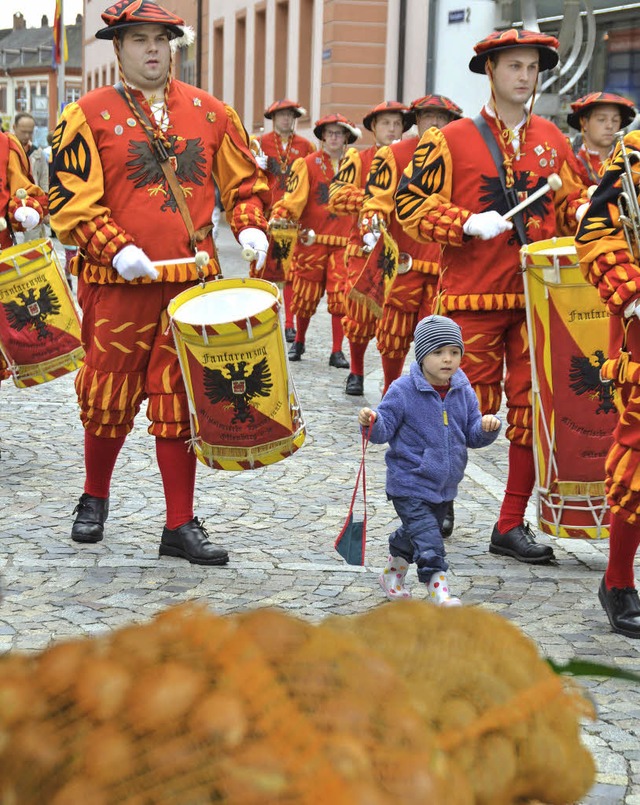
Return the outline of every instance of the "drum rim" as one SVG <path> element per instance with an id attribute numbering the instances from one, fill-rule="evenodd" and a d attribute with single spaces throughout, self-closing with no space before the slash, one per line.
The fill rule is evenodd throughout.
<path id="1" fill-rule="evenodd" d="M 256 317 L 261 316 L 271 311 L 276 315 L 281 303 L 280 291 L 276 284 L 260 278 L 245 277 L 247 278 L 220 278 L 204 284 L 195 285 L 182 291 L 170 300 L 167 306 L 167 310 L 171 324 L 179 327 L 197 328 L 198 330 L 234 326 L 243 328 L 246 321 L 256 321 Z M 238 289 L 245 287 L 261 290 L 273 297 L 272 303 L 248 316 L 222 321 L 215 324 L 186 322 L 177 317 L 178 310 L 186 303 L 201 296 L 211 294 L 217 291 Z"/>

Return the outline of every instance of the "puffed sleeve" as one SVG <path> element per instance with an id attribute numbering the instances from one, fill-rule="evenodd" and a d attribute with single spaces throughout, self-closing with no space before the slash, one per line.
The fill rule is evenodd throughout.
<path id="1" fill-rule="evenodd" d="M 399 223 L 411 238 L 420 242 L 435 242 L 459 247 L 464 241 L 463 225 L 471 215 L 470 211 L 451 203 L 452 185 L 452 163 L 450 151 L 444 134 L 433 126 L 423 134 L 412 160 L 405 170 L 396 194 L 396 212 Z"/>
<path id="2" fill-rule="evenodd" d="M 33 182 L 28 160 L 22 146 L 15 136 L 8 133 L 4 135 L 8 141 L 7 183 L 11 198 L 9 202 L 8 209 L 12 227 L 16 230 L 22 231 L 22 224 L 15 220 L 14 215 L 19 206 L 27 206 L 36 210 L 42 219 L 47 214 L 48 202 L 46 192 Z M 17 197 L 18 190 L 25 190 L 28 198 L 22 199 Z"/>
<path id="3" fill-rule="evenodd" d="M 53 142 L 53 171 L 49 194 L 49 207 L 51 226 L 63 243 L 77 245 L 84 249 L 91 261 L 100 265 L 109 266 L 114 256 L 126 245 L 133 242 L 133 238 L 111 218 L 111 210 L 103 204 L 104 180 L 101 160 L 94 138 L 83 111 L 78 104 L 73 103 L 66 107 L 54 133 Z"/>
<path id="4" fill-rule="evenodd" d="M 236 112 L 231 107 L 224 105 L 227 117 L 225 131 L 219 148 L 214 157 L 213 171 L 221 194 L 222 205 L 229 213 L 229 225 L 236 237 L 242 229 L 250 227 L 267 231 L 267 223 L 264 213 L 270 202 L 270 190 L 264 174 L 257 165 L 251 150 L 248 136 Z"/>
<path id="5" fill-rule="evenodd" d="M 640 270 L 638 262 L 628 244 L 622 226 L 618 204 L 622 190 L 622 177 L 626 173 L 619 143 L 585 214 L 580 222 L 575 243 L 583 274 L 598 290 L 610 313 L 620 315 L 630 302 L 640 297 Z M 632 132 L 624 138 L 625 146 L 631 150 L 640 150 L 640 132 Z M 636 198 L 640 181 L 637 172 L 632 172 Z"/>
<path id="6" fill-rule="evenodd" d="M 272 217 L 286 219 L 295 221 L 299 220 L 307 204 L 310 185 L 307 161 L 301 157 L 293 162 L 287 181 L 286 190 L 283 198 L 276 203 L 272 211 Z"/>
<path id="7" fill-rule="evenodd" d="M 361 158 L 358 150 L 354 148 L 349 148 L 346 153 L 341 163 L 338 171 L 331 182 L 329 190 L 329 211 L 336 215 L 348 215 L 359 214 L 364 197 L 364 193 Z"/>
<path id="8" fill-rule="evenodd" d="M 386 146 L 377 150 L 367 177 L 362 208 L 361 218 L 366 219 L 376 215 L 382 218 L 388 224 L 395 213 L 395 194 L 400 178 L 394 153 L 390 147 Z"/>

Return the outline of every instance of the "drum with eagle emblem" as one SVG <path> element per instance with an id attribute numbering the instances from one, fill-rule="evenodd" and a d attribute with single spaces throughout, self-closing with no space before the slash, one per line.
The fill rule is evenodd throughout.
<path id="1" fill-rule="evenodd" d="M 168 308 L 171 325 L 189 401 L 192 443 L 199 460 L 212 468 L 228 470 L 252 469 L 277 462 L 294 453 L 305 441 L 305 426 L 296 392 L 288 368 L 279 290 L 275 284 L 258 278 L 222 279 L 189 288 L 170 301 Z"/>
<path id="2" fill-rule="evenodd" d="M 49 240 L 43 239 L 16 245 L 0 251 L 0 348 L 7 372 L 17 387 L 24 388 L 46 382 L 78 369 L 85 355 L 81 342 L 80 314 L 53 246 Z"/>
<path id="3" fill-rule="evenodd" d="M 608 346 L 609 316 L 595 289 L 582 275 L 572 238 L 564 237 L 539 241 L 524 246 L 520 252 L 524 279 L 532 373 L 533 441 L 536 473 L 538 519 L 540 530 L 555 536 L 596 539 L 608 538 L 609 514 L 604 485 L 606 456 L 613 441 L 613 432 L 617 419 L 613 382 L 600 379 L 600 368 L 606 359 Z"/>

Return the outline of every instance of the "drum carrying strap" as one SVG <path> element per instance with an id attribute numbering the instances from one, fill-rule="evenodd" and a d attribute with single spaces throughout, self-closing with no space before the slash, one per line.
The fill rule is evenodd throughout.
<path id="1" fill-rule="evenodd" d="M 483 139 L 494 161 L 505 197 L 508 205 L 509 210 L 518 204 L 519 200 L 514 189 L 506 187 L 505 175 L 503 163 L 503 156 L 497 143 L 486 121 L 480 113 L 473 120 Z M 526 234 L 522 213 L 518 213 L 512 217 L 518 237 L 522 245 L 526 245 L 528 241 Z"/>
<path id="2" fill-rule="evenodd" d="M 205 239 L 213 229 L 213 224 L 209 224 L 196 231 L 179 182 L 170 160 L 170 155 L 160 139 L 155 139 L 152 134 L 152 125 L 150 121 L 148 126 L 141 126 L 147 136 L 152 147 L 152 151 L 166 179 L 168 185 L 183 219 L 190 239 L 190 245 L 193 251 L 197 251 L 197 244 Z M 135 98 L 127 95 L 121 81 L 115 83 L 114 88 L 133 112 L 143 120 L 149 120 L 144 110 Z M 214 256 L 217 260 L 216 248 L 214 243 Z"/>

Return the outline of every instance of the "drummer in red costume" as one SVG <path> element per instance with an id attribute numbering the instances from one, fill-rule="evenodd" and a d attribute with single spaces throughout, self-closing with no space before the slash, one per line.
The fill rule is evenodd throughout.
<path id="1" fill-rule="evenodd" d="M 0 250 L 13 246 L 12 232 L 21 231 L 28 232 L 38 225 L 46 213 L 48 203 L 46 193 L 33 182 L 28 160 L 20 143 L 14 135 L 0 132 Z M 8 376 L 6 364 L 0 353 L 0 381 Z M 26 197 L 22 198 L 18 197 L 18 191 L 26 191 Z"/>
<path id="2" fill-rule="evenodd" d="M 442 95 L 428 95 L 412 101 L 410 109 L 415 118 L 418 136 L 405 138 L 389 146 L 381 147 L 376 154 L 369 172 L 360 221 L 362 236 L 372 232 L 371 221 L 382 220 L 396 243 L 401 256 L 398 269 L 387 292 L 376 331 L 377 346 L 381 354 L 384 379 L 383 396 L 391 383 L 401 375 L 418 320 L 431 313 L 438 277 L 441 246 L 436 243 L 421 243 L 412 239 L 404 232 L 395 215 L 395 194 L 404 169 L 410 163 L 421 136 L 430 127 L 442 128 L 451 121 L 462 118 L 462 110 L 454 102 Z M 379 229 L 372 233 L 377 240 Z"/>
<path id="3" fill-rule="evenodd" d="M 625 233 L 618 204 L 623 189 L 622 178 L 626 176 L 631 204 L 626 204 L 636 228 L 640 225 L 640 211 L 637 200 L 640 189 L 640 178 L 637 155 L 640 150 L 640 132 L 632 131 L 624 137 L 625 150 L 630 154 L 630 170 L 627 174 L 620 145 L 618 145 L 586 212 L 581 221 L 576 238 L 576 251 L 586 278 L 597 288 L 610 316 L 609 355 L 601 370 L 602 379 L 614 381 L 616 388 L 616 402 L 621 416 L 614 431 L 614 441 L 605 461 L 605 486 L 610 509 L 610 531 L 608 564 L 598 591 L 599 599 L 606 613 L 613 631 L 634 638 L 640 638 L 640 602 L 634 576 L 634 561 L 640 545 L 640 360 L 640 241 L 632 231 Z"/>
<path id="4" fill-rule="evenodd" d="M 305 138 L 295 133 L 295 121 L 307 112 L 299 104 L 287 99 L 283 99 L 274 102 L 265 110 L 264 117 L 272 121 L 274 130 L 253 139 L 259 150 L 256 160 L 261 168 L 265 171 L 271 192 L 271 208 L 283 197 L 292 164 L 299 158 L 303 158 L 315 150 L 313 144 Z M 282 286 L 285 315 L 285 337 L 289 343 L 293 342 L 295 335 L 295 323 L 291 307 L 292 283 L 291 278 L 285 276 L 283 261 L 278 250 L 278 244 L 271 238 L 265 266 L 259 272 L 252 269 L 251 274 L 276 283 Z"/>
<path id="5" fill-rule="evenodd" d="M 627 127 L 635 118 L 636 110 L 631 101 L 617 94 L 606 92 L 593 92 L 580 98 L 571 104 L 572 111 L 567 117 L 568 125 L 581 133 L 582 142 L 576 154 L 580 167 L 582 180 L 588 186 L 597 185 L 601 179 L 605 164 L 612 154 L 617 132 Z"/>
<path id="6" fill-rule="evenodd" d="M 290 361 L 299 361 L 305 350 L 306 333 L 311 319 L 326 288 L 328 310 L 332 318 L 332 347 L 328 365 L 338 368 L 350 368 L 342 351 L 345 277 L 344 254 L 349 234 L 357 216 L 334 216 L 328 210 L 329 185 L 338 168 L 347 144 L 353 144 L 361 135 L 361 131 L 343 115 L 334 112 L 319 119 L 314 126 L 314 134 L 322 144 L 319 151 L 293 163 L 284 198 L 276 203 L 272 211 L 272 219 L 276 222 L 298 222 L 300 232 L 294 251 L 291 269 L 293 280 L 292 308 L 296 318 L 297 332 L 288 355 Z"/>
<path id="7" fill-rule="evenodd" d="M 469 66 L 472 72 L 488 75 L 492 95 L 478 118 L 455 121 L 440 131 L 429 129 L 421 140 L 411 165 L 405 171 L 396 198 L 398 216 L 407 233 L 419 240 L 443 244 L 438 309 L 460 324 L 465 342 L 464 369 L 476 391 L 483 414 L 498 412 L 501 402 L 503 374 L 508 413 L 509 467 L 505 494 L 499 517 L 491 536 L 489 551 L 528 563 L 545 564 L 554 558 L 551 546 L 538 544 L 529 525 L 524 522 L 525 510 L 533 490 L 535 474 L 532 440 L 531 375 L 523 280 L 519 269 L 521 244 L 575 232 L 577 209 L 587 198 L 569 142 L 554 124 L 530 112 L 526 104 L 534 94 L 540 71 L 552 69 L 558 62 L 556 38 L 540 33 L 514 29 L 493 33 L 477 44 Z M 523 198 L 544 185 L 552 172 L 562 177 L 562 187 L 555 194 L 550 191 L 526 208 L 516 226 L 502 216 Z M 495 161 L 487 143 L 497 144 Z"/>
<path id="8" fill-rule="evenodd" d="M 268 201 L 268 186 L 252 155 L 246 133 L 235 111 L 207 93 L 173 78 L 171 41 L 183 35 L 183 19 L 148 0 L 124 0 L 102 13 L 106 27 L 96 33 L 98 39 L 113 40 L 122 83 L 97 89 L 66 107 L 54 137 L 54 173 L 50 193 L 51 224 L 63 242 L 78 245 L 78 298 L 83 310 L 82 336 L 87 359 L 77 375 L 76 387 L 85 434 L 85 489 L 76 508 L 71 538 L 81 544 L 101 541 L 108 513 L 111 478 L 116 460 L 143 401 L 148 398 L 147 413 L 165 493 L 166 521 L 160 544 L 160 554 L 181 557 L 198 564 L 219 565 L 228 562 L 227 550 L 212 545 L 201 521 L 193 514 L 196 456 L 189 448 L 190 432 L 188 402 L 174 344 L 168 326 L 167 303 L 180 292 L 219 273 L 211 232 L 216 180 L 232 230 L 243 247 L 257 251 L 262 261 L 268 247 L 263 207 Z M 209 258 L 194 260 L 195 250 L 208 252 Z M 171 188 L 172 174 L 178 179 L 176 194 Z"/>
<path id="9" fill-rule="evenodd" d="M 368 174 L 376 152 L 380 146 L 390 145 L 413 125 L 413 116 L 406 105 L 396 101 L 385 101 L 373 107 L 363 120 L 363 126 L 374 134 L 375 144 L 361 152 L 354 148 L 348 149 L 339 171 L 330 186 L 329 210 L 338 215 L 358 215 L 361 211 Z M 350 372 L 346 382 L 345 393 L 358 397 L 363 394 L 364 372 L 364 357 L 369 341 L 374 337 L 376 325 L 376 314 L 360 299 L 350 297 L 350 291 L 361 273 L 367 256 L 363 249 L 363 241 L 357 221 L 352 229 L 345 255 L 347 270 L 345 297 L 346 313 L 343 322 L 344 330 L 350 346 Z"/>

